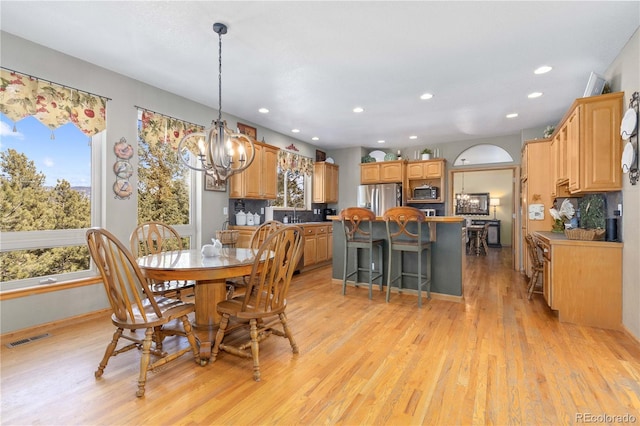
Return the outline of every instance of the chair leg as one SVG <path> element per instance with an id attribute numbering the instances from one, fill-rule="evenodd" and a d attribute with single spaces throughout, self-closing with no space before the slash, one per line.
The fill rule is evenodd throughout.
<path id="1" fill-rule="evenodd" d="M 254 381 L 260 381 L 261 379 L 260 369 L 259 362 L 259 346 L 257 324 L 257 319 L 251 319 L 250 322 L 251 349 L 253 361 L 253 375 Z"/>
<path id="2" fill-rule="evenodd" d="M 390 299 L 390 293 L 392 282 L 392 259 L 393 251 L 391 250 L 391 246 L 389 243 L 388 258 L 388 262 L 387 269 L 388 267 L 387 276 L 387 285 L 386 298 L 386 302 L 388 303 Z"/>
<path id="3" fill-rule="evenodd" d="M 150 360 L 150 351 L 152 343 L 154 333 L 154 329 L 151 327 L 146 329 L 145 336 L 142 347 L 142 354 L 140 362 L 140 371 L 138 383 L 138 390 L 136 394 L 137 397 L 141 397 L 144 396 L 145 390 L 145 386 L 147 373 Z"/>
<path id="4" fill-rule="evenodd" d="M 484 249 L 486 255 L 488 255 L 488 245 L 486 239 L 483 239 L 482 241 L 482 245 Z"/>
<path id="5" fill-rule="evenodd" d="M 431 248 L 430 246 L 427 250 L 427 269 L 426 273 L 427 279 L 427 300 L 431 300 L 430 292 L 432 273 L 432 269 Z"/>
<path id="6" fill-rule="evenodd" d="M 283 312 L 279 314 L 279 316 L 280 320 L 283 327 L 283 330 L 291 345 L 293 353 L 299 353 L 299 349 L 295 341 L 292 333 L 288 325 L 286 314 Z"/>
<path id="7" fill-rule="evenodd" d="M 197 344 L 192 328 L 189 318 L 185 315 L 185 316 L 181 317 L 182 322 L 185 333 L 193 353 L 194 357 L 196 363 L 200 363 L 200 359 L 199 352 Z M 205 364 L 200 364 L 203 365 Z"/>
<path id="8" fill-rule="evenodd" d="M 417 280 L 418 302 L 418 307 L 421 308 L 422 306 L 422 302 L 421 293 L 423 276 L 422 273 L 422 251 L 418 251 L 417 256 L 418 265 L 417 266 Z"/>
<path id="9" fill-rule="evenodd" d="M 343 279 L 342 294 L 345 295 L 346 293 L 347 278 L 348 262 L 348 252 L 347 243 L 345 242 L 344 254 L 343 273 Z"/>
<path id="10" fill-rule="evenodd" d="M 369 262 L 368 266 L 369 270 L 368 278 L 369 290 L 369 298 L 371 301 L 372 297 L 372 289 L 373 281 L 372 283 L 373 271 L 374 273 L 372 265 L 373 263 L 373 247 L 370 246 L 368 250 L 369 256 Z"/>
<path id="11" fill-rule="evenodd" d="M 225 332 L 229 322 L 229 318 L 230 318 L 229 314 L 223 314 L 221 320 L 218 331 L 217 332 L 211 357 L 211 362 L 215 361 L 221 345 Z"/>
<path id="12" fill-rule="evenodd" d="M 530 279 L 530 281 L 528 291 L 528 299 L 530 300 L 532 296 L 533 292 L 539 276 L 539 272 L 538 270 L 534 270 Z"/>
<path id="13" fill-rule="evenodd" d="M 118 328 L 114 333 L 111 341 L 106 348 L 105 353 L 101 362 L 100 363 L 98 368 L 94 374 L 95 377 L 98 378 L 102 376 L 107 364 L 109 359 L 113 354 L 117 345 L 119 339 L 123 332 L 123 328 Z"/>
<path id="14" fill-rule="evenodd" d="M 379 285 L 380 291 L 383 291 L 383 277 L 384 275 L 382 274 L 383 268 L 383 254 L 384 250 L 383 245 L 379 245 L 377 249 L 378 251 L 378 269 L 380 277 L 379 276 L 380 283 Z"/>

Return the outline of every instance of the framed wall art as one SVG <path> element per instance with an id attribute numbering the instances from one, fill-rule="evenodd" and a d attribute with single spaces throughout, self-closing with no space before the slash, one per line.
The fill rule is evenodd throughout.
<path id="1" fill-rule="evenodd" d="M 255 140 L 257 140 L 257 129 L 254 127 L 249 126 L 245 124 L 241 123 L 238 122 L 237 125 L 239 132 L 248 136 L 254 139 Z"/>
<path id="2" fill-rule="evenodd" d="M 204 173 L 204 189 L 208 191 L 213 191 L 226 192 L 227 184 L 226 186 L 226 181 L 217 180 L 216 177 L 209 173 Z"/>

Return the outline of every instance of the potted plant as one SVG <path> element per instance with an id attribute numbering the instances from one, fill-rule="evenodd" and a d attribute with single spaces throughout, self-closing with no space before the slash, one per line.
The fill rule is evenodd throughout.
<path id="1" fill-rule="evenodd" d="M 431 159 L 431 156 L 433 151 L 429 148 L 426 148 L 421 151 L 421 156 L 422 160 L 427 160 Z"/>

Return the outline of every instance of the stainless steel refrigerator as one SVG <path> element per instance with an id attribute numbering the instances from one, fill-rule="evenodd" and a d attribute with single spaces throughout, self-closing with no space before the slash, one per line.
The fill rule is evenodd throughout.
<path id="1" fill-rule="evenodd" d="M 376 185 L 359 185 L 357 194 L 358 194 L 357 206 L 370 209 L 378 216 L 382 216 L 385 211 L 389 208 L 402 205 L 402 184 L 378 184 Z"/>

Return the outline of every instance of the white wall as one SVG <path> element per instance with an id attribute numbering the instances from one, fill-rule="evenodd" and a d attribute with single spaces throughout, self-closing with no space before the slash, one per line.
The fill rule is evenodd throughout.
<path id="1" fill-rule="evenodd" d="M 635 185 L 631 185 L 627 175 L 624 174 L 622 195 L 623 199 L 623 214 L 622 219 L 623 241 L 623 324 L 625 328 L 637 338 L 640 339 L 640 189 L 640 182 Z M 625 91 L 623 112 L 628 108 L 630 98 L 633 93 L 640 91 L 640 27 L 635 32 L 618 56 L 610 66 L 604 75 L 611 85 L 613 91 Z"/>

